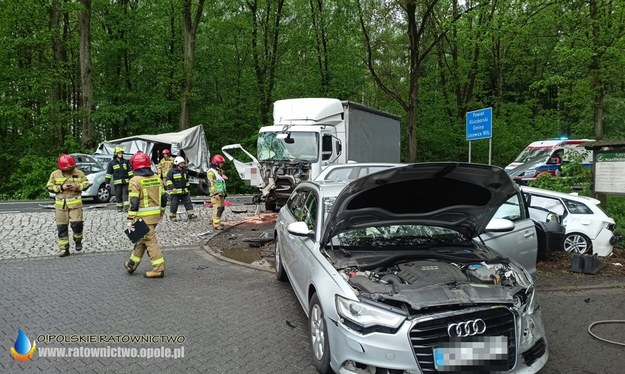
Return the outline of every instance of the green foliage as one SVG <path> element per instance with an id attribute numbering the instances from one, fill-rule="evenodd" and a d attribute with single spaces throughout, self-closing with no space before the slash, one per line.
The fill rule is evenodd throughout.
<path id="1" fill-rule="evenodd" d="M 613 195 L 607 197 L 606 206 L 603 208 L 607 215 L 613 218 L 617 224 L 617 228 L 616 231 L 621 234 L 622 237 L 625 237 L 625 196 L 617 196 Z"/>
<path id="2" fill-rule="evenodd" d="M 470 110 L 493 106 L 492 164 L 505 166 L 531 141 L 565 135 L 574 138 L 594 138 L 594 77 L 604 89 L 603 126 L 605 140 L 625 138 L 625 48 L 624 29 L 618 26 L 625 9 L 616 2 L 599 2 L 599 17 L 591 21 L 587 2 L 498 1 L 475 7 L 455 21 L 450 1 L 440 1 L 433 9 L 435 21 L 424 25 L 420 53 L 429 50 L 416 65 L 411 67 L 405 3 L 367 0 L 286 1 L 280 21 L 275 77 L 267 70 L 255 71 L 253 51 L 265 62 L 272 57 L 270 31 L 275 25 L 259 24 L 257 42 L 270 44 L 252 46 L 252 20 L 247 6 L 232 2 L 216 0 L 204 9 L 197 31 L 190 123 L 204 125 L 211 154 L 218 153 L 224 144 L 239 143 L 253 152 L 261 120 L 263 93 L 269 93 L 268 101 L 297 97 L 332 97 L 359 102 L 402 117 L 402 160 L 408 160 L 407 104 L 411 82 L 409 72 L 417 68 L 416 107 L 417 161 L 468 160 L 464 113 Z M 80 146 L 83 130 L 79 112 L 81 103 L 78 14 L 80 2 L 35 2 L 26 0 L 6 2 L 0 9 L 0 143 L 0 163 L 13 165 L 2 182 L 0 198 L 29 198 L 42 182 L 24 183 L 23 178 L 47 175 L 60 152 L 93 152 Z M 98 0 L 92 1 L 91 50 L 95 106 L 92 116 L 95 142 L 138 134 L 178 131 L 183 67 L 182 1 L 115 2 Z M 575 179 L 579 171 L 563 167 L 564 178 L 539 177 L 539 184 L 563 190 L 590 184 Z M 365 41 L 358 16 L 359 8 L 363 11 L 377 77 L 366 67 Z M 472 141 L 472 162 L 488 163 L 489 140 Z M 233 193 L 251 189 L 238 180 L 235 169 L 229 166 L 229 190 Z M 595 76 L 590 68 L 593 56 L 601 56 Z M 458 13 L 467 9 L 469 3 L 458 2 Z M 49 18 L 58 9 L 58 24 Z M 53 50 L 52 40 L 58 41 L 60 50 Z M 386 89 L 381 89 L 376 79 L 386 83 Z M 272 2 L 261 1 L 261 9 Z M 419 11 L 427 4 L 417 2 Z"/>
<path id="3" fill-rule="evenodd" d="M 48 157 L 36 155 L 29 155 L 19 159 L 17 167 L 20 173 L 13 173 L 10 178 L 8 184 L 8 191 L 12 192 L 5 195 L 6 198 L 13 199 L 40 199 L 47 198 L 48 194 L 46 187 L 47 182 L 51 172 L 56 168 L 56 159 L 52 159 Z"/>
<path id="4" fill-rule="evenodd" d="M 582 164 L 583 156 L 579 154 L 569 161 L 562 164 L 561 169 L 561 173 L 558 177 L 547 173 L 540 174 L 538 178 L 529 183 L 530 186 L 545 189 L 567 193 L 573 192 L 577 192 L 585 196 L 592 196 L 592 175 L 590 169 Z"/>

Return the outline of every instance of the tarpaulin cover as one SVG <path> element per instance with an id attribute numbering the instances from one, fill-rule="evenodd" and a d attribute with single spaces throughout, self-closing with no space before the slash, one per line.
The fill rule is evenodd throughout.
<path id="1" fill-rule="evenodd" d="M 181 149 L 188 162 L 187 169 L 199 173 L 206 173 L 210 166 L 210 155 L 207 144 L 204 130 L 202 124 L 194 127 L 178 132 L 165 133 L 156 135 L 145 134 L 110 140 L 100 143 L 94 154 L 99 155 L 109 155 L 112 159 L 114 152 L 114 147 L 119 146 L 124 147 L 124 153 L 128 155 L 132 155 L 138 151 L 142 151 L 151 156 L 154 148 L 160 149 L 164 146 L 170 149 L 172 155 L 179 155 Z"/>

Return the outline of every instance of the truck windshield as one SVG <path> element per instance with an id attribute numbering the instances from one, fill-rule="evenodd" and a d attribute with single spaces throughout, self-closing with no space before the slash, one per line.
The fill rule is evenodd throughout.
<path id="1" fill-rule="evenodd" d="M 277 137 L 277 132 L 260 132 L 257 143 L 257 155 L 259 161 L 282 161 L 286 160 L 293 161 L 297 160 L 311 162 L 317 162 L 319 157 L 319 134 L 314 132 L 289 132 L 287 139 Z"/>

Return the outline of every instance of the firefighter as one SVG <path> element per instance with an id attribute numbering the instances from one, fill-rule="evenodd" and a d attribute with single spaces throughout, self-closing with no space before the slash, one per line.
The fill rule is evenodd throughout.
<path id="1" fill-rule="evenodd" d="M 131 161 L 134 173 L 129 184 L 129 195 L 130 205 L 127 218 L 128 229 L 132 232 L 135 221 L 140 218 L 148 225 L 149 232 L 135 244 L 129 260 L 125 262 L 124 266 L 130 275 L 136 270 L 146 249 L 153 269 L 143 274 L 147 278 L 163 278 L 165 269 L 164 259 L 161 248 L 157 241 L 155 228 L 165 212 L 166 200 L 162 180 L 151 170 L 151 161 L 148 155 L 140 151 L 132 156 Z"/>
<path id="2" fill-rule="evenodd" d="M 212 220 L 213 228 L 217 230 L 223 229 L 221 222 L 221 218 L 225 209 L 226 185 L 227 176 L 224 173 L 222 166 L 225 161 L 224 157 L 218 154 L 213 156 L 211 163 L 211 167 L 207 173 L 207 177 L 209 185 L 209 190 L 212 206 Z"/>
<path id="3" fill-rule="evenodd" d="M 132 167 L 128 161 L 124 157 L 124 148 L 117 146 L 114 150 L 114 154 L 113 159 L 109 162 L 105 179 L 106 188 L 110 188 L 110 181 L 113 179 L 115 194 L 115 200 L 118 213 L 119 212 L 127 212 L 129 204 L 128 199 L 128 184 L 130 179 L 133 175 Z"/>
<path id="4" fill-rule="evenodd" d="M 74 159 L 71 155 L 63 154 L 57 159 L 58 169 L 52 172 L 47 184 L 47 188 L 50 192 L 55 193 L 55 217 L 57 226 L 58 238 L 58 245 L 60 252 L 59 257 L 65 257 L 70 254 L 69 249 L 70 245 L 69 236 L 69 226 L 71 226 L 76 251 L 81 251 L 83 248 L 82 242 L 83 238 L 83 212 L 82 207 L 81 192 L 89 187 L 90 183 L 84 173 L 80 170 L 76 168 L 76 164 Z"/>
<path id="5" fill-rule="evenodd" d="M 159 176 L 163 182 L 164 186 L 165 185 L 168 172 L 173 168 L 174 164 L 174 160 L 171 156 L 169 149 L 164 149 L 162 152 L 163 157 L 160 161 L 158 167 L 158 172 Z"/>
<path id="6" fill-rule="evenodd" d="M 180 201 L 184 205 L 188 218 L 193 219 L 196 217 L 191 200 L 189 191 L 190 185 L 186 168 L 186 163 L 184 158 L 178 155 L 174 160 L 174 167 L 167 174 L 165 186 L 169 195 L 170 203 L 170 219 L 175 222 L 177 219 L 177 211 Z"/>

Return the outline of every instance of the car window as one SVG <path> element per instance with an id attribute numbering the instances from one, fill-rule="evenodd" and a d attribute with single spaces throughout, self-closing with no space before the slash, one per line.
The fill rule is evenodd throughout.
<path id="1" fill-rule="evenodd" d="M 593 211 L 587 206 L 583 203 L 582 202 L 574 201 L 566 199 L 563 199 L 564 202 L 570 213 L 575 214 L 593 214 Z"/>
<path id="2" fill-rule="evenodd" d="M 346 180 L 348 177 L 352 168 L 336 168 L 328 173 L 325 179 L 326 180 Z"/>
<path id="3" fill-rule="evenodd" d="M 524 207 L 521 196 L 517 194 L 518 195 L 513 196 L 501 205 L 493 217 L 507 219 L 513 221 L 518 221 L 526 218 L 526 215 Z"/>
<path id="4" fill-rule="evenodd" d="M 104 171 L 104 170 L 100 164 L 82 163 L 78 163 L 77 162 L 76 167 L 80 170 L 86 175 L 99 172 Z"/>
<path id="5" fill-rule="evenodd" d="M 309 193 L 307 197 L 305 204 L 305 208 L 302 214 L 302 219 L 307 225 L 310 230 L 315 230 L 317 221 L 317 207 L 318 199 L 313 193 Z"/>
<path id="6" fill-rule="evenodd" d="M 543 196 L 535 195 L 529 195 L 529 200 L 530 206 L 541 208 L 551 211 L 559 215 L 563 215 L 567 212 L 562 202 L 558 199 Z"/>
<path id="7" fill-rule="evenodd" d="M 384 170 L 389 169 L 389 167 L 387 166 L 374 166 L 370 167 L 364 167 L 359 169 L 358 172 L 357 178 L 358 178 Z"/>
<path id="8" fill-rule="evenodd" d="M 297 192 L 292 195 L 287 202 L 286 206 L 297 221 L 303 221 L 303 215 L 306 209 L 306 205 L 307 198 L 309 194 L 309 191 L 303 188 Z"/>

